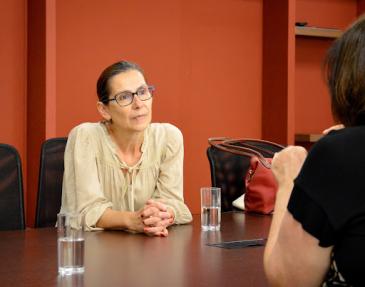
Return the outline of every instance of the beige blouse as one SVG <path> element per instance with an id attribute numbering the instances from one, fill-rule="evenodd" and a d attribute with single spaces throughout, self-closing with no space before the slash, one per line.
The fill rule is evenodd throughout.
<path id="1" fill-rule="evenodd" d="M 70 132 L 65 152 L 65 169 L 64 173 L 61 212 L 76 212 L 82 214 L 85 221 L 86 228 L 90 230 L 101 230 L 95 227 L 97 222 L 107 208 L 123 211 L 136 211 L 142 208 L 148 199 L 154 199 L 163 202 L 175 212 L 175 224 L 189 223 L 192 219 L 191 214 L 183 199 L 183 139 L 182 134 L 178 128 L 170 124 L 152 123 L 145 131 L 144 141 L 141 148 L 142 155 L 138 163 L 132 167 L 128 166 L 117 156 L 116 147 L 109 135 L 105 123 L 84 123 L 76 127 Z M 123 173 L 122 169 L 128 171 Z"/>

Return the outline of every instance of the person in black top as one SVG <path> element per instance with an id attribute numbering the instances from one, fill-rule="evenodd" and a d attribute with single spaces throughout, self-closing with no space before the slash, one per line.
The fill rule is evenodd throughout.
<path id="1" fill-rule="evenodd" d="M 331 46 L 326 59 L 326 68 L 333 115 L 344 128 L 331 131 L 313 146 L 308 155 L 305 149 L 301 147 L 290 146 L 273 157 L 272 169 L 279 185 L 273 219 L 264 255 L 264 267 L 270 286 L 365 286 L 365 118 L 365 18 L 361 17 Z"/>

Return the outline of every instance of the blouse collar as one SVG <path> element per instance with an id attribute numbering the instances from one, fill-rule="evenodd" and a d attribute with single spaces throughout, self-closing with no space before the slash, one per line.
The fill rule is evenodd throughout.
<path id="1" fill-rule="evenodd" d="M 125 168 L 129 170 L 132 170 L 138 168 L 142 162 L 146 151 L 147 151 L 148 141 L 148 136 L 150 128 L 150 124 L 144 131 L 144 137 L 143 142 L 141 146 L 141 150 L 142 154 L 139 160 L 136 164 L 132 166 L 128 166 L 123 160 L 118 157 L 117 151 L 117 147 L 115 143 L 112 139 L 109 133 L 108 129 L 106 125 L 109 124 L 104 121 L 100 121 L 100 124 L 104 133 L 105 138 L 108 146 L 120 164 L 121 168 Z"/>

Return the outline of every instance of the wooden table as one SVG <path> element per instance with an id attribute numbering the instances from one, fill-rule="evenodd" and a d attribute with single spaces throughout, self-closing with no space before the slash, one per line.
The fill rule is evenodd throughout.
<path id="1" fill-rule="evenodd" d="M 207 246 L 206 243 L 267 237 L 271 221 L 271 216 L 247 215 L 240 212 L 222 213 L 222 223 L 220 232 L 201 232 L 200 227 L 200 215 L 194 215 L 194 223 L 187 225 L 170 227 L 168 238 L 150 237 L 140 234 L 131 234 L 120 231 L 87 232 L 85 236 L 85 274 L 62 277 L 57 274 L 57 236 L 55 228 L 31 229 L 24 231 L 0 231 L 0 286 L 39 286 L 81 286 L 85 287 L 120 286 L 171 286 L 175 287 L 192 286 L 205 286 L 209 287 L 220 286 L 267 286 L 262 263 L 263 247 L 254 247 L 238 249 L 224 249 L 216 247 Z"/>

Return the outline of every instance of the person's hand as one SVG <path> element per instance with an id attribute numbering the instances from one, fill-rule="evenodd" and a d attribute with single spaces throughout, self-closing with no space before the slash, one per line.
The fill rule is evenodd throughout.
<path id="1" fill-rule="evenodd" d="M 168 236 L 167 226 L 171 223 L 171 216 L 167 211 L 163 212 L 158 211 L 154 206 L 149 206 L 145 205 L 144 207 L 139 210 L 135 212 L 130 212 L 128 218 L 127 230 L 131 232 L 144 233 L 150 236 Z"/>
<path id="2" fill-rule="evenodd" d="M 172 210 L 166 207 L 166 205 L 160 202 L 149 199 L 141 212 L 142 221 L 145 226 L 144 231 L 147 235 L 158 236 L 167 236 L 168 232 L 167 227 L 173 223 L 174 219 Z"/>
<path id="3" fill-rule="evenodd" d="M 307 152 L 305 148 L 298 146 L 290 146 L 275 154 L 272 161 L 272 171 L 280 187 L 282 185 L 286 185 L 287 183 L 291 184 L 296 177 L 297 177 L 307 155 Z"/>
<path id="4" fill-rule="evenodd" d="M 143 233 L 144 231 L 145 226 L 143 222 L 142 211 L 143 213 L 143 207 L 141 210 L 134 212 L 130 212 L 128 218 L 128 222 L 127 227 L 128 225 L 128 230 L 132 232 Z"/>
<path id="5" fill-rule="evenodd" d="M 344 125 L 342 124 L 339 124 L 332 126 L 324 130 L 322 133 L 326 135 L 327 134 L 331 131 L 334 130 L 338 130 L 344 128 Z"/>

